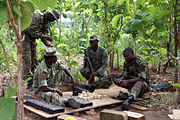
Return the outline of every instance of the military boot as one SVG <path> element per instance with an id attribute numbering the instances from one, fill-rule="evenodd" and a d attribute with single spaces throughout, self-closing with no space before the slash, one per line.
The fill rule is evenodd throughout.
<path id="1" fill-rule="evenodd" d="M 68 105 L 74 108 L 76 108 L 76 109 L 81 107 L 81 104 L 79 99 L 73 98 L 69 98 L 68 101 Z"/>
<path id="2" fill-rule="evenodd" d="M 131 102 L 132 103 L 134 99 L 134 97 L 132 95 L 130 96 L 129 97 L 127 100 L 125 100 L 121 107 L 122 110 L 129 110 Z"/>
<path id="3" fill-rule="evenodd" d="M 81 86 L 85 89 L 92 93 L 93 93 L 95 89 L 98 85 L 98 82 L 96 81 L 92 84 L 80 84 L 80 86 Z"/>
<path id="4" fill-rule="evenodd" d="M 79 93 L 82 93 L 83 89 L 82 89 L 78 87 L 74 87 L 73 90 L 73 96 L 78 96 Z"/>

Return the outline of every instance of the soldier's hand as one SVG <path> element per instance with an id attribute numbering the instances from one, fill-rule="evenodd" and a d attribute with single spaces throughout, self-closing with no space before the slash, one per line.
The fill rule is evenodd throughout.
<path id="1" fill-rule="evenodd" d="M 88 57 L 85 57 L 84 60 L 85 62 L 89 63 L 90 61 Z"/>
<path id="2" fill-rule="evenodd" d="M 61 90 L 56 88 L 55 89 L 54 91 L 57 92 L 61 97 L 63 95 Z"/>
<path id="3" fill-rule="evenodd" d="M 122 82 L 122 79 L 120 78 L 119 79 L 118 78 L 116 82 L 119 86 Z"/>
<path id="4" fill-rule="evenodd" d="M 128 81 L 126 80 L 122 80 L 122 82 L 120 86 L 125 87 L 127 87 L 128 83 Z"/>
<path id="5" fill-rule="evenodd" d="M 94 72 L 90 75 L 93 77 L 99 75 L 99 72 Z"/>
<path id="6" fill-rule="evenodd" d="M 45 36 L 47 35 L 43 36 L 44 41 L 45 40 L 47 40 L 51 42 L 54 40 L 49 36 Z"/>
<path id="7" fill-rule="evenodd" d="M 112 77 L 118 78 L 118 74 L 114 73 L 110 74 L 111 78 Z"/>
<path id="8" fill-rule="evenodd" d="M 55 47 L 51 44 L 47 44 L 47 47 Z"/>

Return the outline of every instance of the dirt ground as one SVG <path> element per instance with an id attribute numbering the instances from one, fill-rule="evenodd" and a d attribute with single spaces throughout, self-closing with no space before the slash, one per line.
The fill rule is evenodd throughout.
<path id="1" fill-rule="evenodd" d="M 172 114 L 172 110 L 177 108 L 180 109 L 180 106 L 176 105 L 175 103 L 174 93 L 171 88 L 171 90 L 165 91 L 164 90 L 164 94 L 158 95 L 155 96 L 148 99 L 143 99 L 140 101 L 133 102 L 135 103 L 135 104 L 147 107 L 149 109 L 146 111 L 140 111 L 131 108 L 130 111 L 134 111 L 139 112 L 145 115 L 146 120 L 170 120 L 170 117 L 169 119 L 168 114 Z M 121 104 L 115 104 L 117 105 L 105 106 L 107 107 L 97 108 L 93 110 L 95 111 L 91 110 L 94 112 L 87 113 L 87 111 L 84 111 L 79 113 L 75 113 L 72 115 L 76 116 L 79 116 L 88 120 L 98 120 L 100 119 L 99 116 L 101 110 L 106 109 L 111 109 L 118 110 L 119 112 Z M 151 72 L 150 75 L 150 83 L 155 84 L 160 84 L 164 82 L 167 82 L 172 83 L 174 78 L 174 76 L 171 72 L 167 73 L 162 73 L 158 74 L 154 72 Z M 10 77 L 8 73 L 9 72 L 4 71 L 2 73 L 1 71 L 0 77 L 2 81 L 3 88 L 5 89 L 10 85 L 12 85 L 12 81 L 10 81 Z M 31 112 L 25 109 L 24 116 L 25 114 L 25 120 L 46 120 L 46 119 Z M 158 92 L 152 89 L 151 88 L 151 93 L 158 93 Z M 25 93 L 31 93 L 27 90 L 25 90 Z M 55 118 L 53 118 L 53 120 L 57 119 Z"/>

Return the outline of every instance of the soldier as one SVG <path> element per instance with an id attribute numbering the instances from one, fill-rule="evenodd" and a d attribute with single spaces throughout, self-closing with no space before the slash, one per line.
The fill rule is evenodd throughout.
<path id="1" fill-rule="evenodd" d="M 48 37 L 48 31 L 50 26 L 49 23 L 55 21 L 53 20 L 58 20 L 60 16 L 60 12 L 58 10 L 54 10 L 48 13 L 43 14 L 43 15 L 39 13 L 34 14 L 32 21 L 29 27 L 22 32 L 22 35 L 25 35 L 25 38 L 23 42 L 22 41 L 23 49 L 23 69 L 24 79 L 28 79 L 27 78 L 32 76 L 35 69 L 37 65 L 37 57 L 36 44 L 35 40 L 40 38 L 43 43 L 48 47 L 52 47 L 53 45 L 49 43 L 53 40 L 49 35 Z"/>
<path id="2" fill-rule="evenodd" d="M 122 110 L 129 110 L 129 107 L 130 105 L 137 96 L 149 90 L 149 71 L 148 64 L 145 60 L 138 56 L 135 56 L 133 51 L 132 48 L 127 48 L 123 51 L 123 55 L 125 59 L 123 70 L 122 74 L 111 74 L 110 76 L 101 78 L 97 81 L 100 83 L 112 85 L 110 84 L 114 83 L 119 86 L 126 88 L 130 91 L 130 95 L 126 94 L 124 94 L 121 92 L 119 92 L 119 94 L 118 98 L 122 98 L 126 99 L 122 106 L 121 105 Z M 91 91 L 95 91 L 94 90 L 98 85 L 98 83 L 95 84 L 87 85 L 86 84 L 85 88 Z"/>
<path id="3" fill-rule="evenodd" d="M 98 45 L 99 40 L 98 39 L 96 35 L 92 35 L 91 37 L 90 35 L 90 41 L 89 39 L 90 45 L 87 49 L 86 48 L 84 55 L 85 53 L 84 57 L 85 55 L 84 62 L 84 66 L 80 71 L 83 76 L 88 80 L 89 80 L 89 83 L 93 83 L 94 76 L 101 77 L 106 76 L 107 74 L 107 70 L 106 72 L 108 61 L 108 56 L 106 50 L 102 47 Z M 103 87 L 102 85 L 101 87 Z"/>
<path id="4" fill-rule="evenodd" d="M 57 105 L 62 106 L 68 105 L 67 104 L 67 99 L 63 97 L 62 96 L 62 92 L 58 87 L 59 83 L 64 81 L 67 84 L 69 84 L 71 78 L 72 85 L 74 89 L 76 85 L 76 84 L 74 79 L 70 72 L 65 68 L 65 66 L 57 62 L 57 57 L 58 53 L 54 47 L 50 47 L 45 49 L 44 58 L 45 58 L 38 66 L 35 71 L 33 78 L 33 88 L 35 92 L 35 95 L 48 101 L 48 102 L 52 102 Z M 69 105 L 70 105 L 75 108 L 79 108 L 80 107 L 80 103 L 78 103 L 73 99 L 68 100 Z"/>

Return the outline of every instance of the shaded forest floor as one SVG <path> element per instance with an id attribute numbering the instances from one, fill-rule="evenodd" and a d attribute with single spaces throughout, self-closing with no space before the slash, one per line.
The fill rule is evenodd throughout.
<path id="1" fill-rule="evenodd" d="M 151 95 L 147 98 L 144 98 L 140 100 L 134 102 L 135 104 L 146 107 L 149 109 L 145 111 L 140 111 L 136 109 L 132 109 L 131 107 L 131 111 L 134 111 L 139 112 L 145 115 L 146 120 L 170 120 L 170 117 L 169 119 L 168 114 L 172 114 L 172 110 L 175 109 L 180 109 L 180 106 L 179 106 L 175 104 L 176 102 L 175 94 L 174 90 L 170 88 L 170 89 L 163 91 L 164 92 L 156 91 L 153 89 L 151 89 L 150 94 Z M 115 104 L 117 105 L 113 105 L 95 109 L 93 110 L 89 113 L 87 113 L 87 111 L 73 114 L 76 116 L 79 116 L 88 120 L 99 120 L 99 115 L 101 110 L 106 109 L 122 110 L 120 108 L 120 104 Z M 173 71 L 170 70 L 166 73 L 161 73 L 159 74 L 151 71 L 150 74 L 150 83 L 155 84 L 160 84 L 165 82 L 172 83 L 174 79 L 174 76 Z M 0 77 L 2 82 L 3 88 L 5 89 L 10 85 L 12 85 L 12 80 L 11 82 L 10 77 L 7 71 L 1 71 Z M 33 113 L 27 110 L 25 110 L 25 120 L 41 120 L 41 119 L 45 120 L 46 119 Z M 26 93 L 30 93 L 32 92 L 26 89 L 25 92 Z M 116 71 L 110 71 L 113 72 L 118 72 Z"/>

